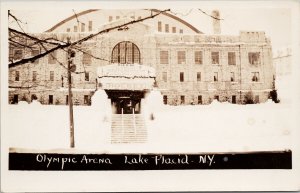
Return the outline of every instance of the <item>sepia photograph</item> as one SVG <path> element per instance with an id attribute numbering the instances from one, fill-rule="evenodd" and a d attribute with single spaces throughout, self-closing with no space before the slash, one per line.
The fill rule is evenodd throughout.
<path id="1" fill-rule="evenodd" d="M 60 5 L 54 2 L 24 1 L 1 2 L 1 33 L 1 164 L 1 191 L 158 191 L 255 190 L 299 190 L 299 155 L 299 117 L 299 68 L 298 64 L 299 42 L 299 3 L 292 1 L 263 2 L 241 1 L 216 2 L 196 1 L 190 3 L 165 1 L 143 2 L 103 2 L 62 1 Z M 51 179 L 62 186 L 49 187 Z M 174 184 L 179 176 L 184 177 L 182 183 Z M 80 180 L 84 188 L 78 184 L 70 185 Z"/>

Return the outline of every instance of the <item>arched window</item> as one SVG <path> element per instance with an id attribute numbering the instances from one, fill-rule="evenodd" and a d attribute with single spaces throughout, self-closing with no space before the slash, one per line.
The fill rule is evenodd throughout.
<path id="1" fill-rule="evenodd" d="M 133 43 L 128 41 L 118 43 L 113 49 L 112 54 L 112 63 L 129 64 L 137 63 L 140 64 L 140 52 L 137 46 Z"/>

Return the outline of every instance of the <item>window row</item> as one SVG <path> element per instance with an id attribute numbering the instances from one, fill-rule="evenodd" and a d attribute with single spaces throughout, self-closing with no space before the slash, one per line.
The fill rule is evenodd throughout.
<path id="1" fill-rule="evenodd" d="M 161 21 L 158 21 L 158 32 L 163 32 L 163 31 L 166 33 L 170 33 L 172 30 L 172 33 L 177 33 L 177 28 L 174 26 L 170 27 L 170 25 L 168 24 L 164 24 L 164 30 L 163 29 L 163 25 Z M 183 29 L 179 29 L 179 33 L 183 33 Z"/>
<path id="2" fill-rule="evenodd" d="M 256 65 L 260 63 L 260 53 L 258 52 L 249 52 L 248 55 L 248 60 L 249 64 L 254 65 Z M 169 51 L 160 51 L 160 64 L 169 64 Z M 194 64 L 203 64 L 203 51 L 194 51 Z M 177 63 L 180 64 L 186 64 L 186 51 L 177 51 Z M 227 56 L 228 65 L 236 65 L 236 53 L 234 52 L 229 52 L 228 51 Z M 218 52 L 211 52 L 211 56 L 210 56 L 212 65 L 213 64 L 220 64 L 220 53 Z"/>
<path id="3" fill-rule="evenodd" d="M 87 51 L 82 51 L 84 52 L 82 55 L 82 63 L 85 64 L 91 64 L 92 62 L 92 57 L 91 50 L 85 50 Z M 15 60 L 20 60 L 24 58 L 24 50 L 22 49 L 16 49 L 15 48 L 14 53 L 10 58 L 9 60 L 11 61 L 12 59 Z M 57 56 L 57 51 L 55 51 L 47 55 L 48 64 L 54 64 L 58 63 L 59 60 L 57 59 L 58 55 Z M 32 57 L 40 54 L 40 50 L 38 49 L 34 49 L 31 51 L 31 55 Z M 32 62 L 35 64 L 39 63 L 39 59 L 37 59 Z M 67 55 L 66 53 L 66 57 L 67 59 Z"/>
<path id="4" fill-rule="evenodd" d="M 88 25 L 86 30 L 86 23 L 81 22 L 76 25 L 73 26 L 73 32 L 79 32 L 92 31 L 93 29 L 93 21 L 88 21 Z M 71 28 L 67 28 L 66 30 L 67 32 L 71 32 Z"/>
<path id="5" fill-rule="evenodd" d="M 56 105 L 60 104 L 64 104 L 68 105 L 69 103 L 69 95 L 65 95 L 65 102 L 63 102 L 58 99 L 57 98 L 54 102 L 54 95 L 48 95 L 47 99 L 47 104 L 56 104 Z M 84 95 L 83 98 L 83 104 L 88 105 L 92 104 L 91 103 L 91 99 L 90 95 Z M 19 95 L 17 94 L 15 94 L 10 102 L 10 104 L 18 104 L 19 100 L 20 102 Z M 34 94 L 32 94 L 31 97 L 31 101 L 35 100 L 39 100 L 37 96 Z M 74 98 L 76 99 L 73 98 L 73 104 L 75 105 L 79 105 L 79 103 L 78 99 Z M 45 103 L 46 101 L 40 101 L 41 103 Z M 24 100 L 24 98 L 20 99 L 23 100 Z"/>
<path id="6" fill-rule="evenodd" d="M 37 71 L 32 71 L 32 81 L 37 81 L 38 79 L 38 78 L 37 75 L 38 77 Z M 50 71 L 49 74 L 49 81 L 54 81 L 55 79 L 54 71 Z M 89 72 L 85 72 L 84 75 L 84 80 L 86 81 L 90 81 L 90 74 Z M 15 71 L 15 81 L 20 81 L 20 71 Z M 62 82 L 63 81 L 63 77 L 61 77 Z"/>
<path id="7" fill-rule="evenodd" d="M 259 76 L 259 72 L 251 72 L 251 81 L 254 82 L 259 82 L 260 80 Z M 203 81 L 202 78 L 202 73 L 200 72 L 196 72 L 196 81 L 198 82 Z M 212 77 L 214 82 L 220 81 L 219 80 L 219 74 L 218 72 L 214 72 Z M 163 82 L 167 82 L 168 80 L 168 76 L 167 72 L 162 72 L 162 80 Z M 179 75 L 179 80 L 180 82 L 184 82 L 185 80 L 185 76 L 184 72 L 180 72 Z M 230 77 L 229 81 L 234 82 L 236 81 L 235 74 L 234 72 L 230 72 Z"/>
<path id="8" fill-rule="evenodd" d="M 202 95 L 198 95 L 197 97 L 197 101 L 193 101 L 195 100 L 193 99 L 188 103 L 192 105 L 199 104 L 203 104 L 203 99 Z M 186 99 L 185 95 L 180 95 L 180 99 L 179 104 L 185 104 L 189 101 L 186 101 Z M 167 95 L 163 95 L 163 102 L 164 104 L 168 104 L 173 102 L 175 101 L 168 101 L 168 97 Z M 231 98 L 231 103 L 235 104 L 237 103 L 237 99 L 236 95 L 232 95 Z M 219 95 L 216 95 L 215 94 L 214 99 L 219 101 Z M 258 98 L 255 100 L 259 100 Z M 178 103 L 176 102 L 175 102 L 176 104 Z"/>
<path id="9" fill-rule="evenodd" d="M 134 20 L 136 19 L 139 20 L 143 18 L 140 16 L 137 17 L 133 15 L 129 17 Z M 108 19 L 109 22 L 112 22 L 114 19 L 114 17 L 113 16 L 109 16 Z M 120 18 L 120 16 L 116 16 L 115 15 L 115 20 L 119 20 Z M 126 15 L 125 17 L 127 17 Z"/>

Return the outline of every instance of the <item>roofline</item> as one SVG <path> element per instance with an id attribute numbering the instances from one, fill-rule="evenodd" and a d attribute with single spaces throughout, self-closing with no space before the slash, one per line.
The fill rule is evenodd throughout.
<path id="1" fill-rule="evenodd" d="M 51 32 L 60 26 L 69 21 L 77 17 L 90 13 L 95 11 L 99 11 L 101 9 L 88 9 L 90 10 L 83 11 L 75 15 L 73 15 L 63 20 L 55 25 L 51 28 L 44 32 Z M 162 14 L 172 18 L 180 22 L 188 27 L 194 31 L 194 32 L 202 34 L 203 32 L 200 31 L 196 28 L 187 22 L 179 18 L 178 17 L 168 13 L 164 12 Z M 159 10 L 155 9 L 149 9 L 152 11 L 159 12 Z"/>

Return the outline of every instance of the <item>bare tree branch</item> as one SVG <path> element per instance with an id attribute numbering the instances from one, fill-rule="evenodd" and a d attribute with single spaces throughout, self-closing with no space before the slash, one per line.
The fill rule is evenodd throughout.
<path id="1" fill-rule="evenodd" d="M 101 34 L 107 33 L 113 30 L 121 28 L 126 26 L 131 25 L 135 23 L 144 21 L 145 20 L 153 18 L 165 12 L 170 11 L 170 9 L 165 9 L 167 10 L 159 11 L 159 12 L 155 14 L 151 14 L 150 16 L 143 18 L 135 20 L 119 25 L 105 29 L 93 34 L 91 34 L 83 38 L 72 43 L 68 43 L 62 44 L 49 42 L 45 41 L 45 43 L 48 43 L 57 45 L 57 46 L 45 52 L 35 56 L 28 58 L 22 59 L 18 61 L 14 62 L 10 62 L 9 67 L 12 67 L 27 63 L 28 62 L 32 62 L 49 54 L 59 49 L 63 49 L 68 47 L 72 47 L 76 45 L 80 44 Z M 27 37 L 36 41 L 41 41 L 40 39 L 33 37 L 25 33 L 9 28 L 10 31 L 21 34 Z"/>
<path id="2" fill-rule="evenodd" d="M 223 20 L 225 19 L 221 19 L 213 16 L 209 14 L 198 8 L 198 10 L 202 12 L 204 14 L 214 19 L 219 20 Z"/>

